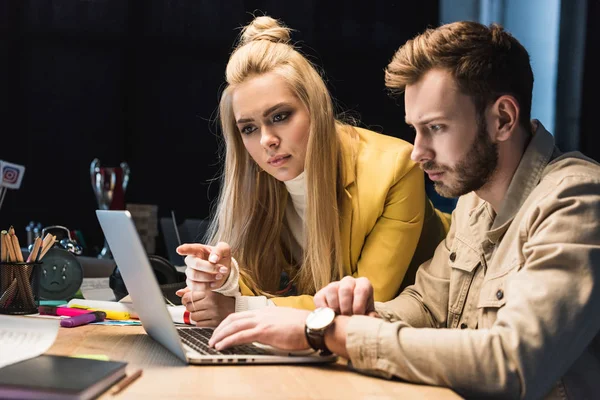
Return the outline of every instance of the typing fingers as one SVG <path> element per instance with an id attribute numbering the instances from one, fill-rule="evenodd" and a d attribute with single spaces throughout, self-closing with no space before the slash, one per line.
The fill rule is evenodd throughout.
<path id="1" fill-rule="evenodd" d="M 218 332 L 216 330 L 208 343 L 213 346 L 218 350 L 240 344 L 252 342 L 259 332 L 255 328 L 258 326 L 256 318 L 245 318 L 243 319 L 237 320 L 229 324 Z"/>
<path id="2" fill-rule="evenodd" d="M 230 325 L 234 324 L 241 320 L 247 319 L 251 319 L 255 315 L 255 311 L 244 311 L 242 312 L 232 313 L 225 318 L 214 331 L 212 336 L 208 344 L 212 346 L 217 342 L 217 339 L 221 339 L 227 335 L 228 329 L 231 329 Z M 225 331 L 225 334 L 221 333 Z"/>
<path id="3" fill-rule="evenodd" d="M 244 329 L 236 332 L 216 343 L 214 347 L 218 350 L 221 350 L 227 348 L 238 345 L 250 343 L 257 341 L 261 334 L 262 330 L 258 327 L 255 327 Z"/>

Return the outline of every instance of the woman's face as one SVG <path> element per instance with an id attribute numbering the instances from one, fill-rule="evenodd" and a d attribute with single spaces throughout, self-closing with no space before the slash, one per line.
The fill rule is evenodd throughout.
<path id="1" fill-rule="evenodd" d="M 232 97 L 232 107 L 237 126 L 246 149 L 257 164 L 266 172 L 281 181 L 293 180 L 304 171 L 306 153 L 309 134 L 310 120 L 308 111 L 302 103 L 293 93 L 283 79 L 275 73 L 269 73 L 250 78 L 235 88 Z"/>

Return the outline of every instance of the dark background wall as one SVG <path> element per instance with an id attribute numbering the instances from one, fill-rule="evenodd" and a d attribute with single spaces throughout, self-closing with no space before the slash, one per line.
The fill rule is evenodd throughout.
<path id="1" fill-rule="evenodd" d="M 396 49 L 408 39 L 427 27 L 438 25 L 438 0 L 407 2 L 379 0 L 367 1 L 274 1 L 152 0 L 0 0 L 0 159 L 26 165 L 27 169 L 21 190 L 8 192 L 0 214 L 0 228 L 13 224 L 19 235 L 24 235 L 24 226 L 31 220 L 40 221 L 45 225 L 58 224 L 82 231 L 89 247 L 102 247 L 102 233 L 93 212 L 97 207 L 89 176 L 89 165 L 96 156 L 104 166 L 115 166 L 126 160 L 131 168 L 131 181 L 125 196 L 127 203 L 158 204 L 160 216 L 168 216 L 174 209 L 179 219 L 208 217 L 210 203 L 218 191 L 218 183 L 209 183 L 217 173 L 217 127 L 213 121 L 228 56 L 240 27 L 251 20 L 251 12 L 264 13 L 280 19 L 297 31 L 293 36 L 304 53 L 326 72 L 327 82 L 341 110 L 350 110 L 365 126 L 412 141 L 411 132 L 405 128 L 403 106 L 386 96 L 383 81 L 383 70 Z"/>
<path id="2" fill-rule="evenodd" d="M 600 17 L 600 0 L 588 0 L 585 47 L 584 68 L 581 103 L 581 130 L 579 133 L 580 150 L 585 154 L 600 162 L 600 130 L 598 124 L 598 111 L 600 91 L 600 59 L 597 54 L 600 49 L 600 24 L 597 22 Z"/>

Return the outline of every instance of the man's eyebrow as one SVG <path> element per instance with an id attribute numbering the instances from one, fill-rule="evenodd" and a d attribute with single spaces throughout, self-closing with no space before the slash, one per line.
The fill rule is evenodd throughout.
<path id="1" fill-rule="evenodd" d="M 290 104 L 286 102 L 280 102 L 264 111 L 263 113 L 263 117 L 267 116 L 274 111 L 280 108 L 285 106 L 289 106 Z M 242 118 L 235 121 L 239 124 L 241 124 L 254 121 L 254 119 L 252 118 Z"/>
<path id="2" fill-rule="evenodd" d="M 440 115 L 437 116 L 427 117 L 419 121 L 413 122 L 412 122 L 405 117 L 405 123 L 409 125 L 426 125 L 432 122 L 433 121 L 447 120 L 448 119 L 444 116 Z"/>

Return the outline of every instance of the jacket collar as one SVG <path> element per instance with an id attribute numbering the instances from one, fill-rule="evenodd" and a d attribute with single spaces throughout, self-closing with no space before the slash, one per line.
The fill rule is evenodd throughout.
<path id="1" fill-rule="evenodd" d="M 345 127 L 341 129 L 339 136 L 341 144 L 341 151 L 344 163 L 343 167 L 344 171 L 344 187 L 347 188 L 356 181 L 356 160 L 360 141 L 357 133 L 348 130 L 355 128 L 349 128 Z"/>
<path id="2" fill-rule="evenodd" d="M 532 121 L 534 129 L 533 135 L 522 157 L 518 167 L 514 174 L 505 196 L 504 202 L 491 227 L 487 234 L 489 240 L 493 243 L 497 243 L 504 234 L 517 213 L 520 209 L 527 198 L 540 181 L 544 170 L 551 159 L 555 149 L 554 137 L 547 131 L 539 121 L 535 120 Z"/>

